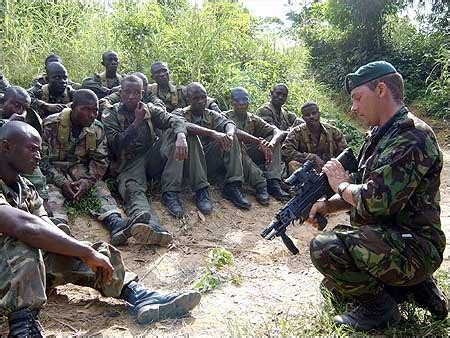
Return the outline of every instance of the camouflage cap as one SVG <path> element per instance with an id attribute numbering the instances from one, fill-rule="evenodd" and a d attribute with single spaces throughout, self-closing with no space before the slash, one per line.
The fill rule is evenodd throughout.
<path id="1" fill-rule="evenodd" d="M 345 88 L 349 94 L 355 88 L 373 80 L 380 77 L 397 72 L 393 65 L 385 61 L 375 61 L 360 67 L 356 72 L 346 75 L 345 80 Z"/>

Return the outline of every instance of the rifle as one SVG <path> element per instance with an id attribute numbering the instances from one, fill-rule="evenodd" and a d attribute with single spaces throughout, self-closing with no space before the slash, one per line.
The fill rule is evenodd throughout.
<path id="1" fill-rule="evenodd" d="M 282 241 L 294 256 L 300 252 L 286 233 L 287 226 L 297 220 L 302 223 L 308 218 L 311 207 L 317 200 L 324 196 L 328 199 L 335 194 L 329 185 L 327 177 L 324 173 L 318 174 L 313 168 L 313 163 L 306 160 L 305 164 L 295 171 L 286 181 L 292 188 L 295 192 L 295 196 L 289 200 L 286 204 L 276 212 L 275 217 L 269 225 L 261 232 L 261 236 L 269 241 L 277 237 L 281 237 Z M 350 147 L 346 148 L 336 159 L 342 164 L 345 170 L 351 173 L 356 172 L 358 168 L 358 163 Z M 327 226 L 327 221 L 325 217 L 321 215 L 316 215 L 319 225 L 319 230 L 323 230 Z"/>

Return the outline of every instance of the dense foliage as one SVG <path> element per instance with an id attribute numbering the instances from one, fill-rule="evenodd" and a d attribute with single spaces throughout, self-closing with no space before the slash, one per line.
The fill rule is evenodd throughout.
<path id="1" fill-rule="evenodd" d="M 107 50 L 117 51 L 121 61 L 120 72 L 142 71 L 150 77 L 150 66 L 156 59 L 168 62 L 173 83 L 186 84 L 192 81 L 198 81 L 204 84 L 210 95 L 218 99 L 223 109 L 227 108 L 229 91 L 233 86 L 244 86 L 250 91 L 252 101 L 250 108 L 254 110 L 268 99 L 270 88 L 277 82 L 286 82 L 290 89 L 288 105 L 294 112 L 299 112 L 299 108 L 306 100 L 316 100 L 327 118 L 331 118 L 349 134 L 358 135 L 354 128 L 348 126 L 347 119 L 330 98 L 328 90 L 309 73 L 309 50 L 300 43 L 284 49 L 277 47 L 275 36 L 262 31 L 261 26 L 265 23 L 252 15 L 239 4 L 225 1 L 205 3 L 200 9 L 193 7 L 185 0 L 87 2 L 75 1 L 37 1 L 17 0 L 7 2 L 4 24 L 3 51 L 3 71 L 10 82 L 27 87 L 33 76 L 43 72 L 43 60 L 52 51 L 62 56 L 71 80 L 80 82 L 83 78 L 101 70 L 101 54 Z"/>
<path id="2" fill-rule="evenodd" d="M 448 22 L 449 2 L 444 0 L 423 1 L 419 0 L 333 0 L 319 1 L 308 1 L 306 5 L 297 8 L 288 15 L 295 24 L 291 33 L 298 41 L 304 41 L 311 51 L 311 65 L 319 75 L 319 79 L 338 89 L 343 89 L 343 76 L 368 62 L 382 59 L 392 62 L 404 76 L 407 102 L 412 102 L 422 110 L 441 117 L 450 117 L 449 99 L 450 95 L 450 82 L 448 70 L 450 54 L 449 29 Z M 415 12 L 414 21 L 403 14 Z M 411 6 L 415 6 L 414 12 Z"/>

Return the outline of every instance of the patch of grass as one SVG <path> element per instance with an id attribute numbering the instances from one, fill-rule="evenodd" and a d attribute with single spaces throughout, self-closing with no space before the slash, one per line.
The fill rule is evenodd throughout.
<path id="1" fill-rule="evenodd" d="M 100 209 L 100 202 L 96 195 L 96 188 L 91 188 L 89 192 L 77 203 L 70 201 L 66 200 L 64 204 L 66 211 L 70 221 L 72 221 L 80 215 L 88 215 L 92 212 L 98 212 Z"/>

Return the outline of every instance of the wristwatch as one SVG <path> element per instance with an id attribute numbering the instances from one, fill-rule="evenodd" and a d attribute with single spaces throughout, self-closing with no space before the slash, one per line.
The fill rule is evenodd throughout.
<path id="1" fill-rule="evenodd" d="M 349 182 L 341 182 L 338 186 L 337 191 L 340 197 L 343 198 L 342 193 L 343 195 L 343 192 L 347 189 L 350 184 Z"/>

